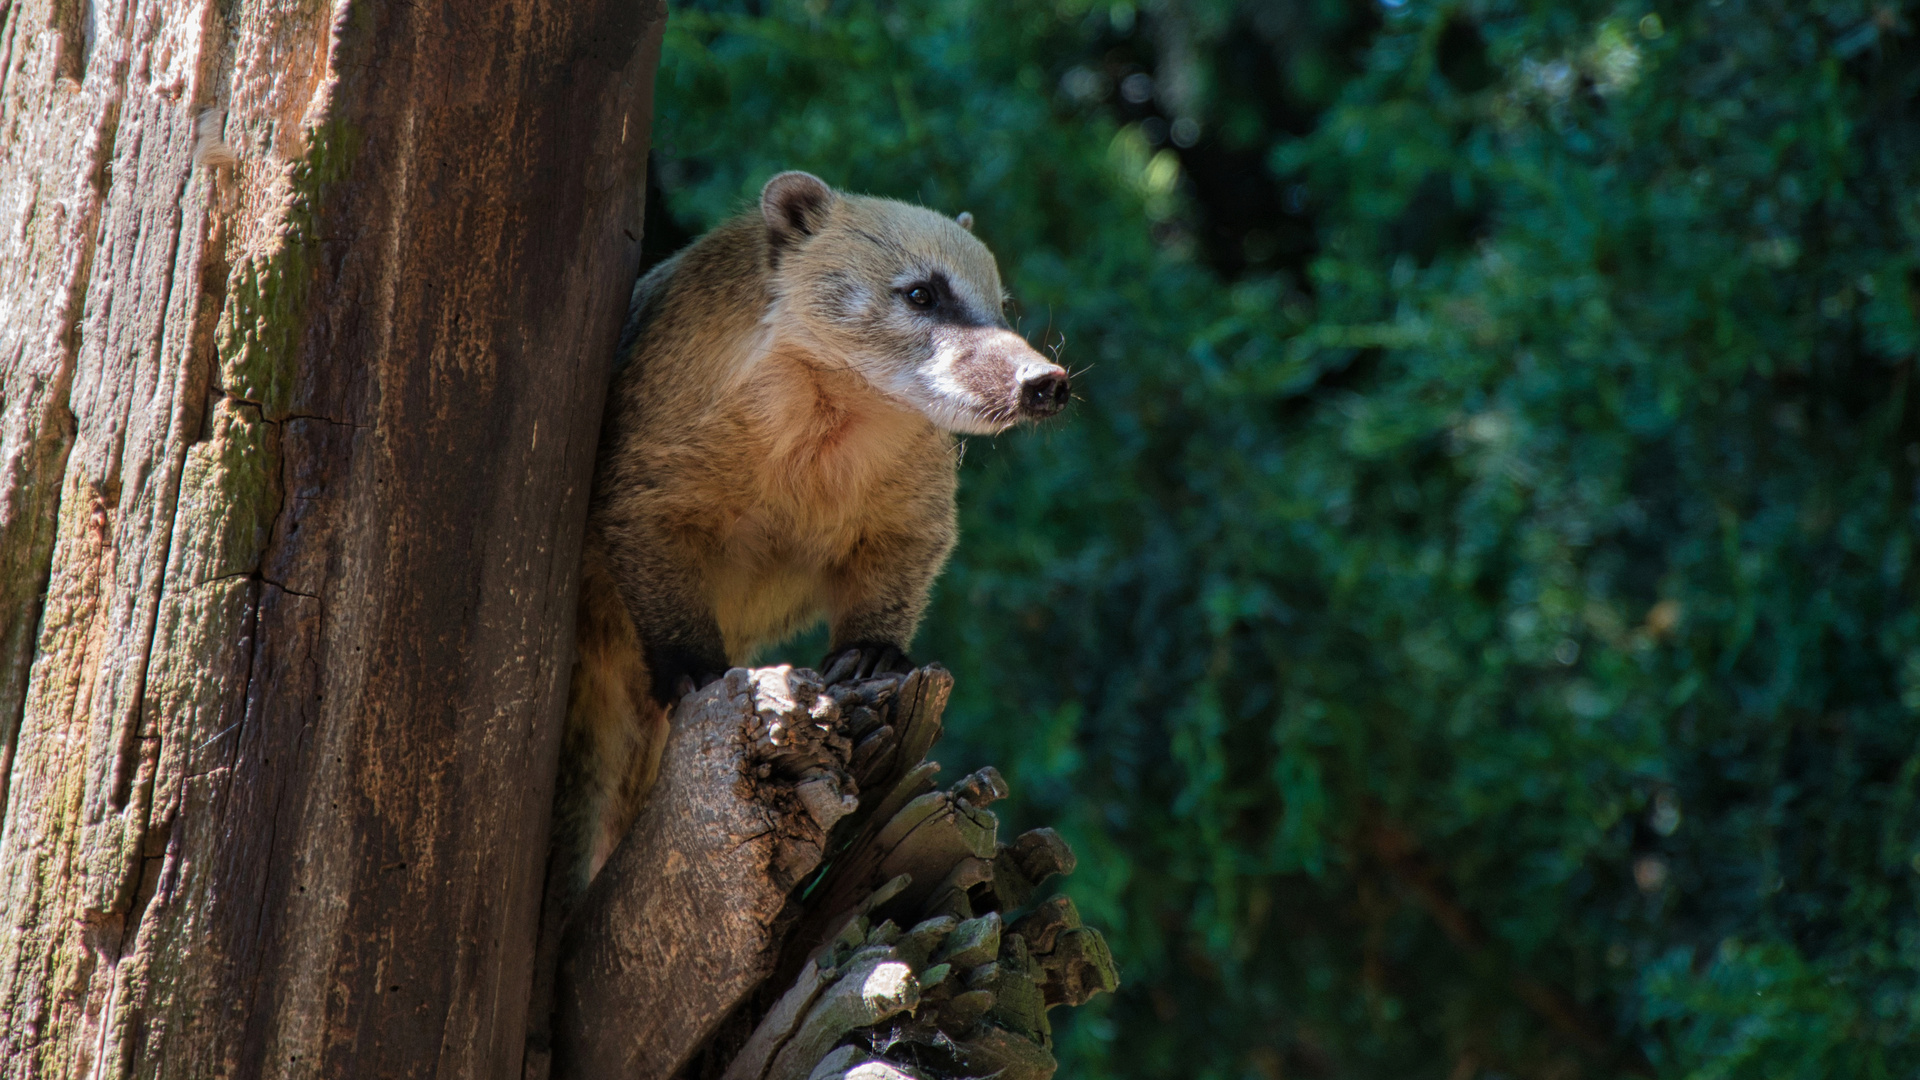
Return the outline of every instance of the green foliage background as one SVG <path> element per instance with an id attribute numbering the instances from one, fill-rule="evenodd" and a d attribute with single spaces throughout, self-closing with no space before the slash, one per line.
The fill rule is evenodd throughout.
<path id="1" fill-rule="evenodd" d="M 916 649 L 958 673 L 948 764 L 998 763 L 1015 788 L 1014 819 L 1062 826 L 1083 860 L 1067 888 L 1116 948 L 1128 985 L 1062 1026 L 1063 1075 L 1079 1077 L 1909 1077 L 1920 1075 L 1920 634 L 1914 561 L 1920 420 L 1911 383 L 1920 331 L 1920 63 L 1911 4 L 1818 0 L 1647 2 L 1126 0 L 769 0 L 676 8 L 659 80 L 657 248 L 740 209 L 774 170 L 807 167 L 840 186 L 974 212 L 1038 338 L 1063 344 L 1083 400 L 1048 430 L 975 441 L 963 467 L 964 538 Z"/>

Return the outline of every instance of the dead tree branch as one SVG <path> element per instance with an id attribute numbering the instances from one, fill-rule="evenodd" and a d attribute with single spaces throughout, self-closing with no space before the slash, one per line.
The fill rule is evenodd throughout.
<path id="1" fill-rule="evenodd" d="M 1081 924 L 1070 900 L 1038 892 L 1047 877 L 1073 870 L 1073 853 L 1052 829 L 1033 830 L 1003 845 L 989 804 L 1008 794 L 998 772 L 986 768 L 941 791 L 933 785 L 938 766 L 922 758 L 938 735 L 952 677 L 936 666 L 823 691 L 814 673 L 783 668 L 737 671 L 679 706 L 657 793 L 596 884 L 563 947 L 553 1069 L 556 1077 L 678 1076 L 732 1080 L 983 1076 L 1043 1080 L 1055 1072 L 1047 1010 L 1117 987 L 1117 972 L 1102 936 Z"/>

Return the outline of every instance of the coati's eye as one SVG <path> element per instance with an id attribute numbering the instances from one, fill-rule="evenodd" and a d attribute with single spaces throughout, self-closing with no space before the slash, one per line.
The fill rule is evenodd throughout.
<path id="1" fill-rule="evenodd" d="M 936 300 L 935 291 L 927 284 L 917 284 L 906 290 L 905 296 L 909 303 L 918 308 L 924 309 L 932 307 Z"/>

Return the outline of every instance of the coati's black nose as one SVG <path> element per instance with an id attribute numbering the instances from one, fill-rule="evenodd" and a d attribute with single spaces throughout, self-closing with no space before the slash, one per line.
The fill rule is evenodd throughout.
<path id="1" fill-rule="evenodd" d="M 1024 414 L 1038 418 L 1049 417 L 1061 411 L 1069 401 L 1069 380 L 1064 372 L 1054 371 L 1027 380 L 1021 385 L 1020 394 L 1021 409 Z"/>

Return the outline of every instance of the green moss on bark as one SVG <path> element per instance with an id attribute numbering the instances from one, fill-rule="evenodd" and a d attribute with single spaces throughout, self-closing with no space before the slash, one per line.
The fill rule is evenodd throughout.
<path id="1" fill-rule="evenodd" d="M 319 256 L 324 240 L 319 220 L 327 188 L 345 179 L 358 156 L 362 140 L 353 130 L 337 123 L 310 130 L 308 152 L 292 169 L 293 196 L 279 243 L 266 256 L 238 259 L 229 277 L 227 299 L 216 333 L 220 384 L 229 395 L 257 404 L 266 420 L 279 421 L 294 413 L 301 342 L 307 332 L 311 294 L 318 284 Z"/>

